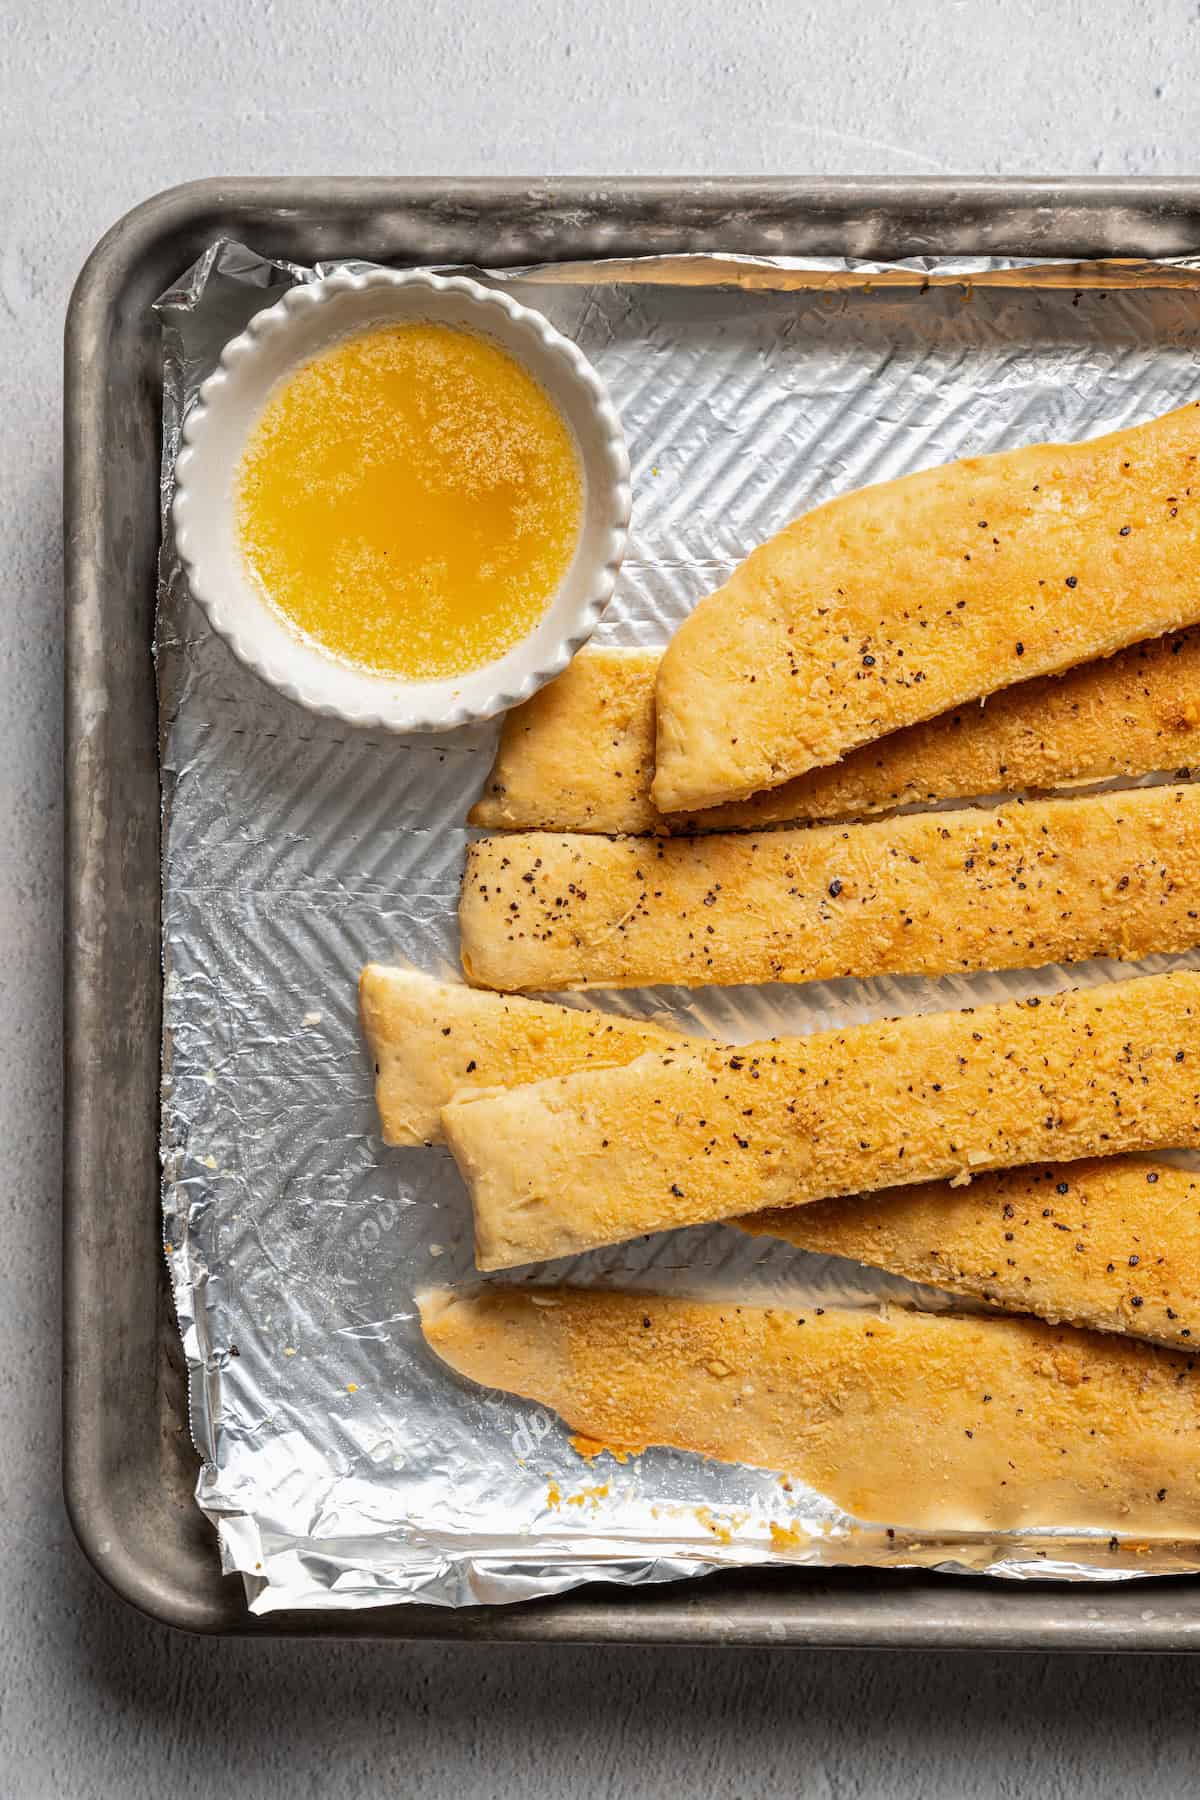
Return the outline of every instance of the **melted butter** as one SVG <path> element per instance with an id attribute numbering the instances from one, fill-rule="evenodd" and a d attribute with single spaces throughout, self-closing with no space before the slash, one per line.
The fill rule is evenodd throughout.
<path id="1" fill-rule="evenodd" d="M 238 516 L 243 552 L 253 578 L 272 608 L 337 660 L 383 675 L 412 679 L 450 678 L 500 657 L 535 626 L 571 563 L 581 520 L 583 484 L 571 432 L 549 397 L 514 359 L 481 337 L 438 324 L 414 323 L 379 328 L 346 339 L 287 377 L 273 392 L 243 455 L 238 474 Z"/>

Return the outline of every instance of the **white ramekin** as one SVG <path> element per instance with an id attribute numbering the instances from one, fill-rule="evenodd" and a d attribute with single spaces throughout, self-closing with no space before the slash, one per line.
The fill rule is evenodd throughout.
<path id="1" fill-rule="evenodd" d="M 376 269 L 341 273 L 293 288 L 227 345 L 184 422 L 172 513 L 175 541 L 193 592 L 213 626 L 245 664 L 292 700 L 313 711 L 339 717 L 354 725 L 400 731 L 447 729 L 487 718 L 528 697 L 562 670 L 593 630 L 611 596 L 624 547 L 630 512 L 629 465 L 621 425 L 601 381 L 583 354 L 537 313 L 465 277 Z M 539 623 L 500 659 L 450 679 L 411 682 L 345 666 L 294 630 L 266 604 L 248 573 L 238 538 L 234 485 L 242 451 L 271 391 L 283 375 L 351 333 L 407 319 L 428 319 L 475 331 L 506 349 L 536 378 L 555 403 L 573 432 L 581 463 L 584 497 L 580 537 L 571 565 Z"/>

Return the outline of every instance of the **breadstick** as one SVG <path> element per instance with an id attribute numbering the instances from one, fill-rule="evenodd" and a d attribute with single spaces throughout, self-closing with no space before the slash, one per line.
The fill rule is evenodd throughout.
<path id="1" fill-rule="evenodd" d="M 505 716 L 493 769 L 468 820 L 486 829 L 669 835 L 865 817 L 898 807 L 1166 771 L 1200 762 L 1200 630 L 1146 642 L 1058 675 L 1023 683 L 862 746 L 834 765 L 806 773 L 750 799 L 692 814 L 661 814 L 649 795 L 654 766 L 654 687 L 660 652 L 585 647 L 561 676 Z"/>
<path id="2" fill-rule="evenodd" d="M 491 1288 L 475 1296 L 421 1295 L 422 1330 L 431 1349 L 463 1377 L 537 1401 L 595 1444 L 627 1452 L 658 1444 L 797 1477 L 857 1519 L 928 1531 L 1026 1530 L 1053 1527 L 1097 1528 L 1144 1538 L 1195 1537 L 1200 1526 L 1196 1454 L 1199 1372 L 1190 1356 L 1036 1322 L 845 1310 L 787 1312 L 744 1305 L 576 1289 L 539 1290 Z"/>
<path id="3" fill-rule="evenodd" d="M 445 1135 L 474 1200 L 477 1264 L 487 1270 L 519 1265 L 660 1230 L 924 1180 L 966 1178 L 991 1168 L 1177 1146 L 1200 1147 L 1200 974 L 1188 971 L 962 1011 L 903 1018 L 738 1048 L 714 1046 L 642 1056 L 627 1066 L 580 1073 L 452 1102 L 442 1111 Z"/>
<path id="4" fill-rule="evenodd" d="M 1169 786 L 752 835 L 725 833 L 690 839 L 654 841 L 540 833 L 492 838 L 470 846 L 460 905 L 462 965 L 472 983 L 510 991 L 678 984 L 692 986 L 1031 967 L 1104 955 L 1126 960 L 1187 949 L 1200 940 L 1200 785 Z"/>
<path id="5" fill-rule="evenodd" d="M 1140 426 L 1073 445 L 1039 445 L 950 464 L 837 498 L 802 517 L 752 554 L 683 624 L 663 656 L 657 676 L 655 804 L 663 811 L 693 810 L 739 800 L 836 760 L 862 744 L 1023 680 L 1051 674 L 1200 620 L 1200 479 L 1200 401 Z"/>
<path id="6" fill-rule="evenodd" d="M 1195 1175 L 1159 1159 L 1133 1156 L 1020 1168 L 981 1176 L 964 1189 L 951 1189 L 944 1183 L 921 1183 L 863 1197 L 828 1200 L 796 1208 L 752 1214 L 733 1222 L 751 1234 L 776 1236 L 806 1250 L 844 1257 L 1007 1310 L 1176 1345 L 1200 1344 L 1200 1184 Z"/>
<path id="7" fill-rule="evenodd" d="M 458 1093 L 541 1079 L 566 1072 L 633 1059 L 647 1050 L 688 1042 L 686 1034 L 664 1030 L 646 1021 L 484 993 L 457 983 L 442 982 L 412 969 L 368 964 L 359 979 L 360 1017 L 376 1074 L 376 1098 L 385 1142 L 396 1146 L 442 1143 L 441 1108 Z"/>

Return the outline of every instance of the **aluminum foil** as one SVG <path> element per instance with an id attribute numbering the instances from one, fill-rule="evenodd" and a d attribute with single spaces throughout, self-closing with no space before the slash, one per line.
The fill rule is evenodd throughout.
<path id="1" fill-rule="evenodd" d="M 495 727 L 407 739 L 361 733 L 294 708 L 240 666 L 191 600 L 171 547 L 168 511 L 180 419 L 225 342 L 290 285 L 320 274 L 219 242 L 157 303 L 164 333 L 164 535 L 157 630 L 163 795 L 163 1235 L 190 1375 L 191 1428 L 202 1460 L 196 1499 L 215 1525 L 225 1570 L 241 1572 L 252 1609 L 503 1602 L 562 1591 L 593 1578 L 643 1584 L 743 1564 L 893 1564 L 1019 1577 L 1105 1578 L 1200 1568 L 1200 1546 L 1117 1547 L 1093 1533 L 924 1539 L 846 1517 L 821 1496 L 766 1473 L 665 1450 L 584 1464 L 560 1422 L 536 1406 L 460 1382 L 423 1348 L 413 1298 L 425 1286 L 475 1281 L 467 1198 L 446 1151 L 384 1148 L 355 1014 L 355 979 L 363 961 L 399 959 L 444 976 L 457 974 L 455 908 L 469 808 L 490 766 Z M 964 258 L 889 265 L 717 256 L 523 270 L 492 277 L 576 340 L 599 368 L 624 418 L 634 475 L 633 533 L 620 584 L 596 641 L 654 645 L 763 538 L 829 495 L 930 464 L 1038 438 L 1083 436 L 1179 405 L 1200 390 L 1199 276 L 1191 263 L 1073 267 Z M 949 1304 L 934 1292 L 718 1226 L 657 1237 L 527 1272 L 529 1282 L 572 1281 L 805 1302 Z M 1129 965 L 1095 964 L 1028 974 L 589 995 L 587 1005 L 664 1015 L 731 1041 L 1036 993 L 1128 975 Z M 1200 962 L 1159 957 L 1142 970 Z"/>

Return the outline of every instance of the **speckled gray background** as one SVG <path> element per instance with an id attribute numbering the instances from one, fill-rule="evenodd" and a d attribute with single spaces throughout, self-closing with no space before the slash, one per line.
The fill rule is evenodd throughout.
<path id="1" fill-rule="evenodd" d="M 0 1118 L 7 1170 L 0 1209 L 0 1800 L 109 1795 L 274 1796 L 409 1794 L 539 1799 L 550 1794 L 863 1797 L 1184 1795 L 1200 1784 L 1195 1701 L 1200 1665 L 1194 1662 L 733 1652 L 459 1649 L 193 1642 L 146 1623 L 102 1590 L 75 1550 L 59 1499 L 57 1428 L 61 683 L 59 503 L 60 325 L 72 277 L 100 231 L 134 202 L 168 183 L 216 173 L 1172 174 L 1194 172 L 1200 119 L 1200 9 L 1195 0 L 755 0 L 595 0 L 587 7 L 548 0 L 354 0 L 211 0 L 199 7 L 154 0 L 8 0 L 0 33 Z"/>

